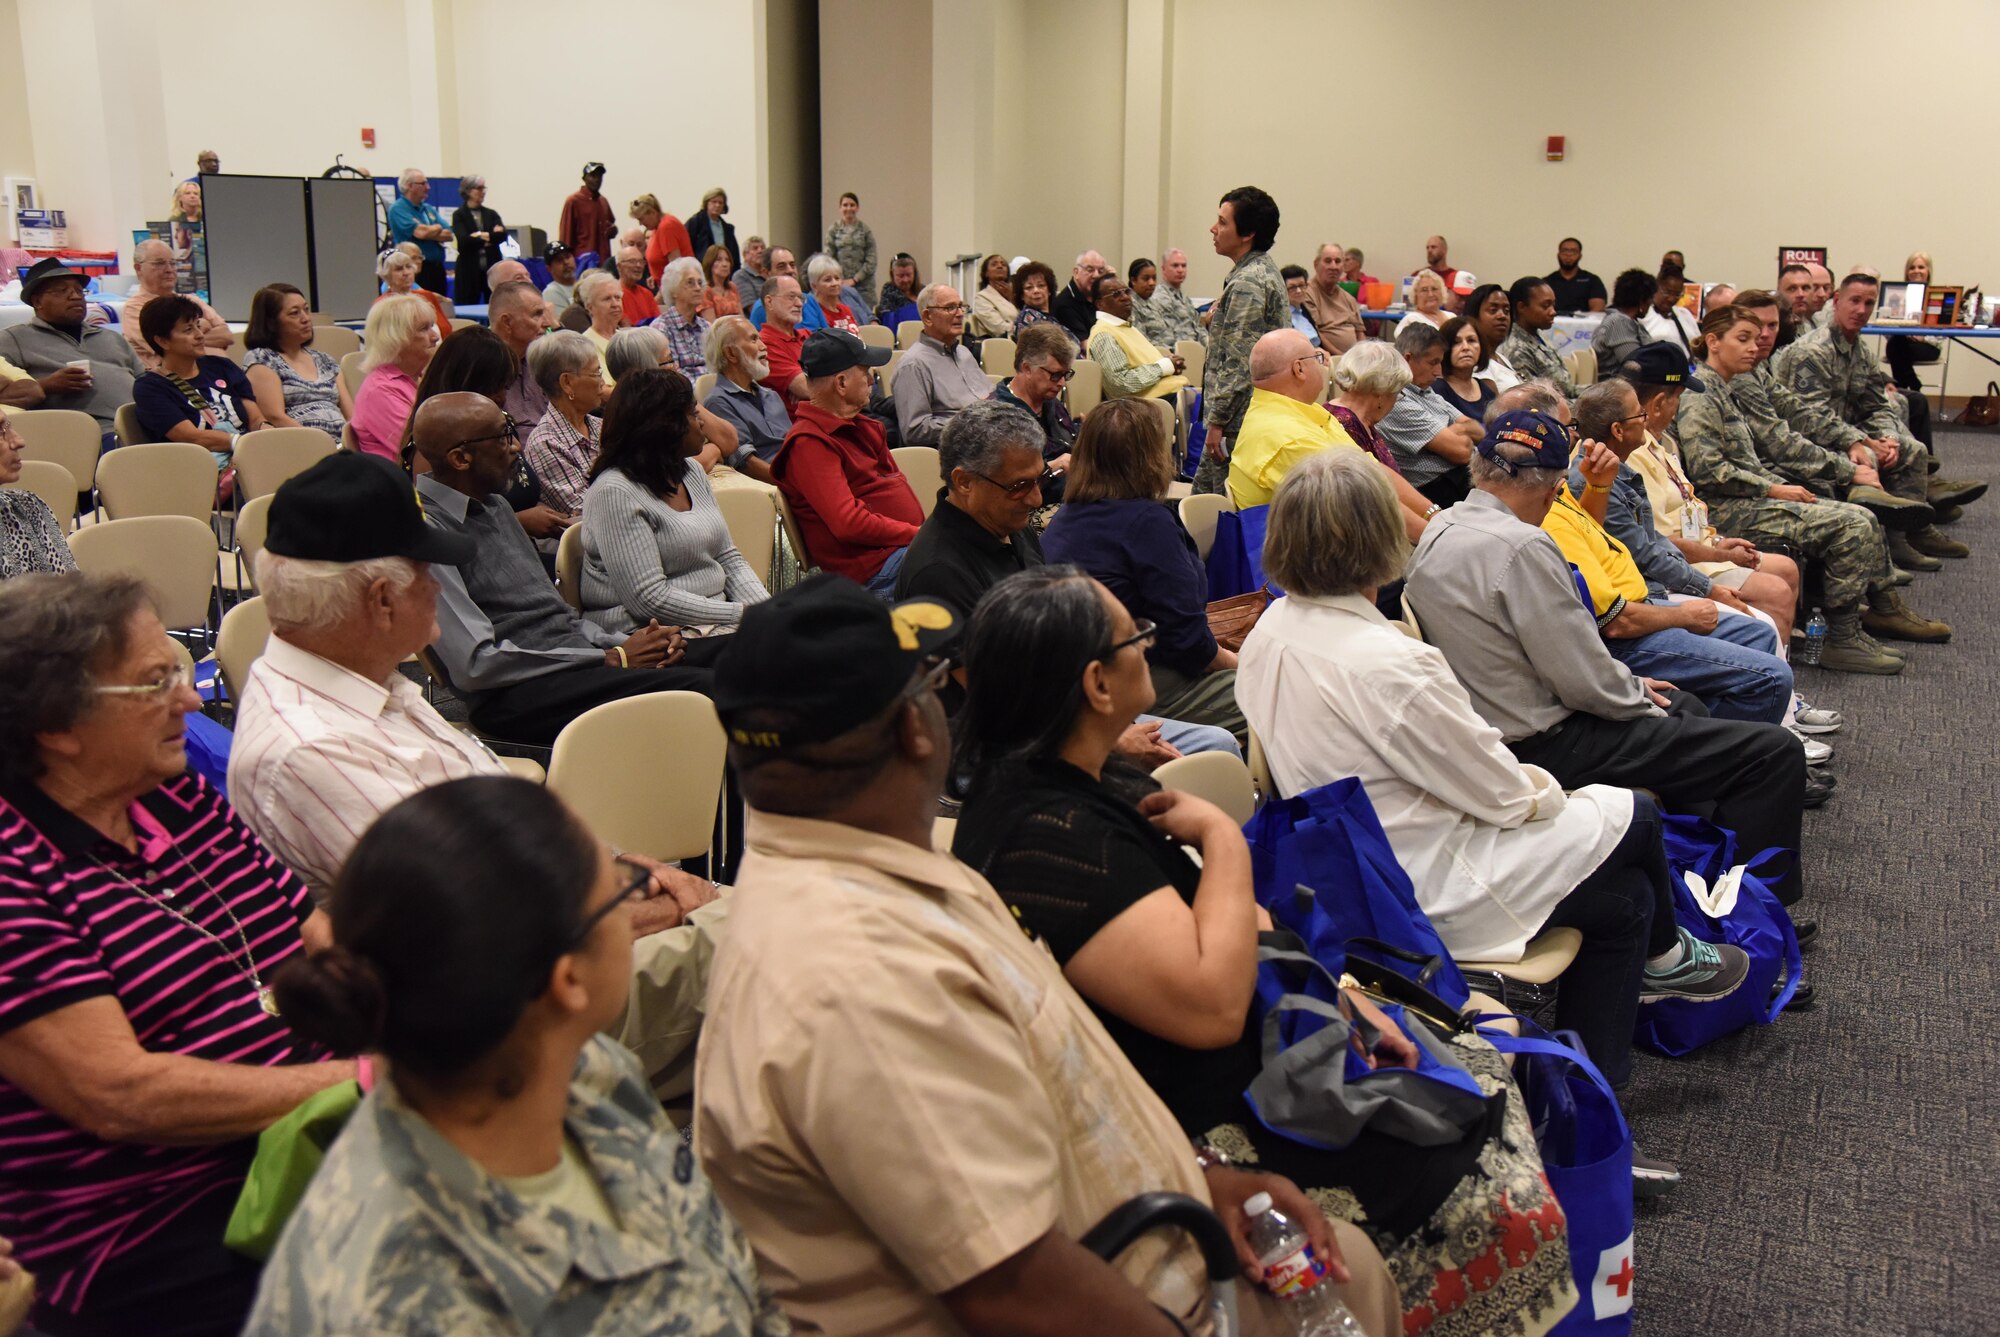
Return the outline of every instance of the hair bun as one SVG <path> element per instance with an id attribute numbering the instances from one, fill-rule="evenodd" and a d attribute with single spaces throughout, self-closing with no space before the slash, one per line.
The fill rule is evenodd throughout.
<path id="1" fill-rule="evenodd" d="M 387 1001 L 383 982 L 372 964 L 337 945 L 316 953 L 296 956 L 279 969 L 271 984 L 282 1016 L 296 1033 L 319 1042 L 341 1055 L 359 1054 L 379 1046 Z"/>

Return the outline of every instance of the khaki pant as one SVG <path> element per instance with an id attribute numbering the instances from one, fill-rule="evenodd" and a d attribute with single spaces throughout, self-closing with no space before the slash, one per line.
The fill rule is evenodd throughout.
<path id="1" fill-rule="evenodd" d="M 717 900 L 694 911 L 683 925 L 639 938 L 633 943 L 633 977 L 625 1017 L 606 1031 L 638 1057 L 657 1096 L 673 1115 L 676 1107 L 685 1107 L 692 1090 L 695 1050 L 703 1019 L 705 995 L 715 950 L 732 904 L 731 889 L 725 887 Z"/>
<path id="2" fill-rule="evenodd" d="M 1171 668 L 1155 665 L 1150 670 L 1157 696 L 1149 714 L 1183 723 L 1207 725 L 1225 729 L 1234 736 L 1240 749 L 1248 749 L 1248 725 L 1234 694 L 1236 671 L 1232 669 L 1217 670 L 1191 678 Z"/>

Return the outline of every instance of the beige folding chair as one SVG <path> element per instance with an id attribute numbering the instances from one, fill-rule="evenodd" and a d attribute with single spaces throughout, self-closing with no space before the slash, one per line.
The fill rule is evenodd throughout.
<path id="1" fill-rule="evenodd" d="M 1597 362 L 1594 350 L 1586 346 L 1571 351 L 1563 355 L 1563 361 L 1574 383 L 1580 388 L 1596 383 L 1597 378 Z"/>
<path id="2" fill-rule="evenodd" d="M 338 362 L 350 353 L 361 351 L 361 339 L 356 331 L 337 325 L 314 325 L 313 346 Z"/>
<path id="3" fill-rule="evenodd" d="M 781 530 L 796 562 L 800 579 L 812 572 L 814 565 L 806 548 L 792 507 L 781 489 L 776 494 Z"/>
<path id="4" fill-rule="evenodd" d="M 581 573 L 583 562 L 582 533 L 580 524 L 573 524 L 564 530 L 559 542 L 556 557 L 556 582 L 563 599 L 572 609 L 581 610 Z"/>
<path id="5" fill-rule="evenodd" d="M 364 376 L 361 366 L 363 355 L 359 350 L 340 356 L 340 374 L 349 391 L 350 396 L 358 395 Z"/>
<path id="6" fill-rule="evenodd" d="M 78 489 L 74 478 L 66 467 L 46 460 L 23 459 L 20 464 L 21 474 L 16 483 L 5 485 L 10 489 L 33 493 L 43 501 L 54 515 L 59 529 L 68 530 L 76 514 Z"/>
<path id="7" fill-rule="evenodd" d="M 914 347 L 923 333 L 921 321 L 904 320 L 896 328 L 896 347 L 905 350 Z"/>
<path id="8" fill-rule="evenodd" d="M 1065 401 L 1072 415 L 1080 419 L 1102 402 L 1103 397 L 1101 368 L 1094 362 L 1080 357 L 1073 365 L 1073 376 L 1068 384 Z"/>
<path id="9" fill-rule="evenodd" d="M 208 523 L 215 509 L 217 474 L 215 459 L 205 447 L 185 442 L 159 442 L 129 445 L 105 454 L 98 464 L 97 483 L 106 518 L 121 519 L 143 516 L 182 515 Z"/>
<path id="10" fill-rule="evenodd" d="M 1220 515 L 1235 508 L 1226 494 L 1194 494 L 1181 499 L 1178 504 L 1178 512 L 1183 525 L 1195 542 L 1199 555 L 1205 562 L 1212 547 Z"/>
<path id="11" fill-rule="evenodd" d="M 893 449 L 891 453 L 919 502 L 924 515 L 928 518 L 934 509 L 943 482 L 938 449 L 927 446 L 904 446 Z"/>
<path id="12" fill-rule="evenodd" d="M 597 836 L 615 846 L 665 860 L 691 859 L 708 853 L 723 790 L 726 741 L 710 699 L 694 692 L 666 691 L 609 702 L 586 711 L 566 725 L 555 740 L 547 777 L 548 786 L 583 818 Z"/>
<path id="13" fill-rule="evenodd" d="M 1246 763 L 1260 805 L 1280 797 L 1270 768 L 1268 756 L 1257 734 L 1252 729 L 1249 733 Z"/>
<path id="14" fill-rule="evenodd" d="M 282 483 L 336 451 L 337 445 L 326 432 L 312 427 L 271 428 L 245 434 L 238 440 L 234 456 L 238 485 L 244 497 L 252 499 L 274 493 Z"/>
<path id="15" fill-rule="evenodd" d="M 895 334 L 883 325 L 872 323 L 860 327 L 859 333 L 864 342 L 873 347 L 894 349 L 896 340 Z"/>
<path id="16" fill-rule="evenodd" d="M 1014 372 L 1017 349 L 1016 341 L 1009 337 L 1001 336 L 985 339 L 981 345 L 981 358 L 982 370 L 989 374 L 1003 377 L 1010 376 Z"/>
<path id="17" fill-rule="evenodd" d="M 45 410 L 25 411 L 13 416 L 13 425 L 24 441 L 23 458 L 59 464 L 68 470 L 77 483 L 80 493 L 94 490 L 102 436 L 97 420 L 88 414 L 73 410 Z"/>
<path id="18" fill-rule="evenodd" d="M 1197 340 L 1184 339 L 1177 342 L 1173 351 L 1183 359 L 1185 366 L 1185 374 L 1192 385 L 1200 388 L 1205 367 L 1206 347 Z"/>
<path id="19" fill-rule="evenodd" d="M 339 446 L 340 451 L 357 452 L 361 449 L 351 423 L 343 423 L 342 433 Z"/>
<path id="20" fill-rule="evenodd" d="M 1240 825 L 1249 821 L 1257 806 L 1257 794 L 1250 772 L 1242 760 L 1227 752 L 1207 752 L 1184 756 L 1162 764 L 1152 774 L 1162 788 L 1189 793 L 1215 804 Z"/>
<path id="21" fill-rule="evenodd" d="M 239 367 L 243 366 L 247 363 L 248 352 L 245 333 L 239 332 L 233 334 L 231 343 L 223 354 Z"/>
<path id="22" fill-rule="evenodd" d="M 1497 999 L 1506 1012 L 1532 1011 L 1546 1003 L 1553 995 L 1552 986 L 1574 961 L 1580 950 L 1583 935 L 1575 928 L 1560 927 L 1546 930 L 1529 941 L 1520 960 L 1511 962 L 1458 961 L 1460 971 L 1469 977 L 1484 977 L 1473 982 L 1476 989 Z"/>
<path id="23" fill-rule="evenodd" d="M 238 591 L 255 588 L 255 564 L 257 556 L 263 549 L 268 528 L 268 515 L 272 500 L 271 493 L 246 501 L 237 513 L 232 533 L 236 564 L 235 578 L 229 587 Z M 226 566 L 223 574 L 231 574 Z"/>
<path id="24" fill-rule="evenodd" d="M 884 395 L 892 395 L 893 380 L 904 352 L 901 348 L 892 351 L 890 361 L 877 370 L 877 378 Z"/>
<path id="25" fill-rule="evenodd" d="M 694 382 L 694 391 L 697 404 L 704 403 L 716 385 L 717 375 L 713 372 L 706 372 L 696 378 Z"/>
<path id="26" fill-rule="evenodd" d="M 767 590 L 771 588 L 777 532 L 777 492 L 776 488 L 733 486 L 714 490 L 714 497 L 734 544 Z"/>
<path id="27" fill-rule="evenodd" d="M 215 642 L 215 653 L 229 698 L 239 703 L 250 668 L 263 652 L 270 634 L 270 621 L 261 597 L 252 597 L 235 605 L 221 619 Z"/>
<path id="28" fill-rule="evenodd" d="M 134 404 L 125 404 L 117 408 L 114 414 L 114 431 L 120 446 L 125 447 L 147 442 L 151 440 L 140 422 Z"/>
<path id="29" fill-rule="evenodd" d="M 68 539 L 79 568 L 93 574 L 129 574 L 143 579 L 158 600 L 160 619 L 169 630 L 207 629 L 217 567 L 218 547 L 214 533 L 206 521 L 172 513 L 109 520 L 77 530 Z"/>

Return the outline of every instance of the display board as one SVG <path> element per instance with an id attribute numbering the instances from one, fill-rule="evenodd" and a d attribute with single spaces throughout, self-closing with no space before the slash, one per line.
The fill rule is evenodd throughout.
<path id="1" fill-rule="evenodd" d="M 312 178 L 305 181 L 309 202 L 313 286 L 299 285 L 312 297 L 314 310 L 327 320 L 364 319 L 380 290 L 375 271 L 377 258 L 374 189 L 369 181 L 359 178 Z"/>
<path id="2" fill-rule="evenodd" d="M 244 175 L 204 175 L 200 178 L 210 303 L 226 321 L 247 321 L 252 296 L 267 283 L 288 282 L 307 293 L 312 293 L 312 264 L 305 179 Z"/>

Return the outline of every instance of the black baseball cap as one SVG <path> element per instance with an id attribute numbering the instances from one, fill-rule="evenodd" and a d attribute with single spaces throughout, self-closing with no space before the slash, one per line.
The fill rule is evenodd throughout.
<path id="1" fill-rule="evenodd" d="M 1632 351 L 1619 365 L 1616 374 L 1634 383 L 1682 388 L 1694 393 L 1706 393 L 1693 374 L 1687 355 L 1673 344 L 1662 341 L 1642 345 Z"/>
<path id="2" fill-rule="evenodd" d="M 1553 416 L 1532 410 L 1513 410 L 1499 415 L 1488 428 L 1478 447 L 1480 454 L 1498 464 L 1511 474 L 1518 468 L 1535 468 L 1565 470 L 1569 467 L 1571 446 L 1568 428 Z M 1537 453 L 1529 460 L 1510 460 L 1498 454 L 1498 447 L 1503 444 L 1526 446 Z"/>
<path id="3" fill-rule="evenodd" d="M 885 709 L 906 690 L 928 656 L 940 652 L 958 637 L 958 618 L 946 604 L 917 598 L 891 607 L 857 583 L 832 573 L 821 573 L 767 601 L 749 606 L 716 662 L 713 701 L 730 741 L 742 747 L 774 751 L 837 738 Z M 740 723 L 746 715 L 768 711 L 752 730 Z"/>
<path id="4" fill-rule="evenodd" d="M 279 486 L 269 509 L 265 548 L 282 556 L 343 564 L 394 556 L 455 566 L 471 560 L 476 549 L 471 537 L 443 532 L 426 523 L 408 476 L 386 458 L 344 450 L 326 457 Z"/>
<path id="5" fill-rule="evenodd" d="M 542 257 L 544 263 L 550 263 L 560 259 L 570 257 L 573 253 L 567 245 L 558 241 L 548 243 Z"/>
<path id="6" fill-rule="evenodd" d="M 856 366 L 881 367 L 891 360 L 892 350 L 869 345 L 854 333 L 843 330 L 824 329 L 810 333 L 800 351 L 800 370 L 809 378 L 827 377 Z"/>
<path id="7" fill-rule="evenodd" d="M 87 283 L 87 276 L 67 266 L 61 259 L 51 256 L 37 262 L 23 274 L 20 295 L 23 301 L 29 301 L 37 288 L 51 281 L 64 280 L 75 280 L 81 287 Z"/>
<path id="8" fill-rule="evenodd" d="M 581 174 L 586 177 L 594 175 L 603 175 L 606 171 L 605 164 L 595 161 L 590 161 L 584 165 Z"/>

